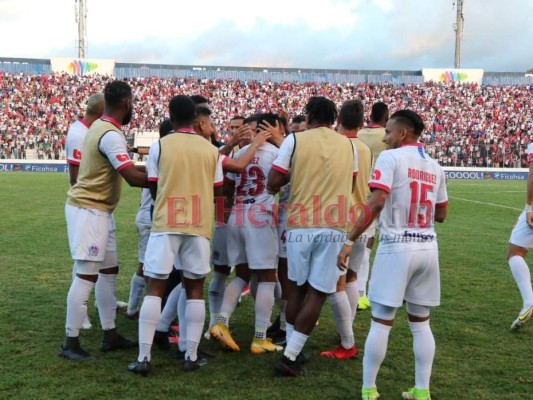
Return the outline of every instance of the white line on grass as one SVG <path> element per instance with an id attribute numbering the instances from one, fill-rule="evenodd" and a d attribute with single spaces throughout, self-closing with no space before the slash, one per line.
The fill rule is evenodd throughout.
<path id="1" fill-rule="evenodd" d="M 469 202 L 480 204 L 487 205 L 495 207 L 504 208 L 518 211 L 522 211 L 522 209 L 517 208 L 503 205 L 499 204 L 492 203 L 479 201 L 469 199 L 461 198 L 453 196 L 449 196 L 449 198 Z"/>

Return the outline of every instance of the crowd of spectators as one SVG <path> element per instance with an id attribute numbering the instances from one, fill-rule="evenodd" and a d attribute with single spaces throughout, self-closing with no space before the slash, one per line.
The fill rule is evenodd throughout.
<path id="1" fill-rule="evenodd" d="M 286 110 L 290 117 L 300 114 L 308 98 L 314 95 L 322 95 L 332 99 L 339 105 L 347 99 L 359 99 L 364 101 L 367 116 L 373 103 L 382 101 L 388 104 L 391 112 L 404 108 L 411 108 L 421 114 L 427 127 L 420 140 L 425 143 L 427 152 L 443 165 L 453 166 L 522 167 L 527 166 L 525 149 L 533 136 L 533 86 L 479 86 L 475 84 L 454 84 L 426 83 L 421 85 L 363 84 L 283 83 L 248 81 L 153 78 L 133 78 L 128 81 L 134 92 L 135 111 L 130 125 L 124 129 L 130 139 L 139 131 L 156 131 L 160 122 L 166 117 L 169 99 L 176 94 L 201 95 L 207 98 L 214 113 L 214 120 L 223 139 L 226 135 L 229 119 L 236 115 L 247 116 L 256 112 Z M 25 74 L 11 75 L 0 71 L 0 158 L 25 158 L 28 148 L 41 159 L 64 159 L 65 136 L 69 126 L 83 111 L 84 102 L 92 94 L 102 90 L 108 80 L 113 78 L 105 76 L 81 76 L 65 74 L 29 75 Z"/>

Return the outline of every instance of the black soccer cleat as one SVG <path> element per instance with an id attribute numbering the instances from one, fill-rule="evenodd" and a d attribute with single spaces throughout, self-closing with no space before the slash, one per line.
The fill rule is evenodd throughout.
<path id="1" fill-rule="evenodd" d="M 280 376 L 295 377 L 302 377 L 307 375 L 307 370 L 301 367 L 299 362 L 291 360 L 284 355 L 278 362 L 275 367 L 275 371 L 276 375 Z"/>
<path id="2" fill-rule="evenodd" d="M 78 337 L 66 337 L 64 343 L 60 347 L 59 356 L 75 361 L 94 361 L 96 358 L 84 350 L 80 345 Z"/>
<path id="3" fill-rule="evenodd" d="M 147 376 L 150 370 L 150 361 L 149 363 L 147 359 L 146 356 L 142 362 L 137 361 L 132 363 L 128 365 L 128 371 L 135 374 L 138 374 L 145 377 Z"/>
<path id="4" fill-rule="evenodd" d="M 166 332 L 158 331 L 156 329 L 153 340 L 153 344 L 157 345 L 160 349 L 166 350 L 170 349 L 170 345 L 168 337 L 170 332 Z"/>
<path id="5" fill-rule="evenodd" d="M 115 328 L 113 329 L 104 331 L 104 338 L 102 343 L 101 350 L 103 352 L 116 351 L 114 350 L 127 349 L 138 347 L 138 343 L 125 338 L 117 333 Z"/>
<path id="6" fill-rule="evenodd" d="M 275 334 L 276 333 L 280 330 L 280 317 L 278 314 L 278 316 L 272 324 L 267 330 L 267 336 L 270 337 L 270 336 Z"/>
<path id="7" fill-rule="evenodd" d="M 183 370 L 188 372 L 196 370 L 203 366 L 208 362 L 204 358 L 205 364 L 201 364 L 201 360 L 198 356 L 197 360 L 193 361 L 188 358 L 184 360 L 183 369 Z"/>

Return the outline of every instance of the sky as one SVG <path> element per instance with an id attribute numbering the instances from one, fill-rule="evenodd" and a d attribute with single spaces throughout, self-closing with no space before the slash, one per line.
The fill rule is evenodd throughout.
<path id="1" fill-rule="evenodd" d="M 235 66 L 337 69 L 418 70 L 425 68 L 452 68 L 454 63 L 455 34 L 452 27 L 456 17 L 455 0 L 209 0 L 191 1 L 169 0 L 87 0 L 87 43 L 86 58 L 114 60 L 120 62 L 208 66 Z M 461 67 L 500 72 L 524 72 L 533 67 L 533 0 L 464 0 L 464 32 L 461 44 Z M 0 0 L 0 57 L 44 58 L 61 57 L 77 57 L 77 25 L 75 19 L 75 0 Z"/>

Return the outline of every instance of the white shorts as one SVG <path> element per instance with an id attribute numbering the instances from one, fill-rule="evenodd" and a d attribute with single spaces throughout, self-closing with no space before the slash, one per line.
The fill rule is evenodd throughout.
<path id="1" fill-rule="evenodd" d="M 509 241 L 511 244 L 522 247 L 528 249 L 533 249 L 533 229 L 529 227 L 526 221 L 526 213 L 522 212 L 519 217 L 512 231 Z"/>
<path id="2" fill-rule="evenodd" d="M 106 260 L 106 264 L 114 264 L 112 265 L 104 265 L 102 268 L 117 266 L 116 255 L 117 248 L 115 234 L 115 222 L 113 214 L 102 210 L 77 207 L 65 204 L 65 212 L 71 256 L 75 260 L 103 262 Z"/>
<path id="3" fill-rule="evenodd" d="M 346 236 L 345 232 L 337 230 L 325 228 L 304 228 L 300 229 L 291 229 L 287 233 L 288 278 L 299 286 L 303 285 L 307 282 L 315 289 L 324 293 L 334 293 L 341 272 L 336 265 L 337 257 L 344 243 Z"/>
<path id="4" fill-rule="evenodd" d="M 138 248 L 138 258 L 140 263 L 144 263 L 145 254 L 150 233 L 151 225 L 150 223 L 143 223 L 136 220 L 136 226 L 139 237 Z"/>
<path id="5" fill-rule="evenodd" d="M 157 279 L 167 279 L 173 267 L 183 270 L 184 276 L 193 279 L 198 279 L 204 277 L 210 272 L 209 256 L 210 254 L 210 243 L 208 239 L 201 236 L 167 233 L 151 232 L 149 237 L 143 270 L 145 275 Z"/>
<path id="6" fill-rule="evenodd" d="M 349 257 L 348 264 L 348 268 L 352 271 L 356 273 L 360 270 L 364 256 L 367 245 L 367 240 L 375 235 L 375 225 L 370 225 L 367 229 L 354 243 Z"/>
<path id="7" fill-rule="evenodd" d="M 394 252 L 382 252 L 378 246 L 369 283 L 369 299 L 373 302 L 392 307 L 401 307 L 404 300 L 414 304 L 433 307 L 440 305 L 440 279 L 438 255 L 438 249 L 431 249 Z"/>
<path id="8" fill-rule="evenodd" d="M 272 269 L 276 269 L 278 261 L 277 256 L 278 252 L 277 229 L 269 224 L 258 226 L 254 226 L 246 221 L 238 227 L 236 221 L 236 217 L 233 212 L 229 218 L 227 226 L 227 242 L 228 266 L 234 266 L 247 263 L 250 270 Z"/>
<path id="9" fill-rule="evenodd" d="M 287 221 L 286 217 L 282 219 L 279 219 L 277 228 L 278 244 L 278 254 L 279 258 L 287 258 L 287 244 L 286 246 L 287 238 L 286 239 L 287 231 Z"/>
<path id="10" fill-rule="evenodd" d="M 228 266 L 227 243 L 227 225 L 221 225 L 215 227 L 214 234 L 212 240 L 212 249 L 211 264 L 215 265 L 224 266 Z"/>

